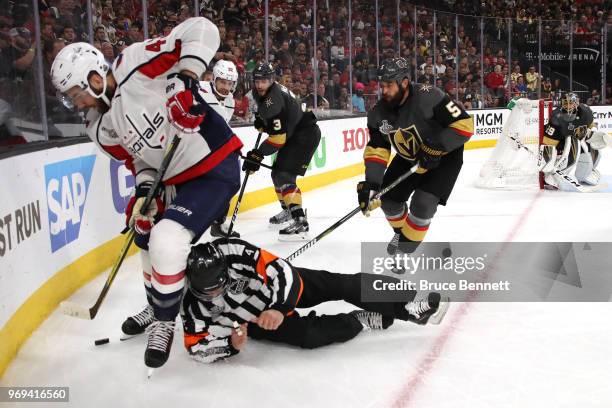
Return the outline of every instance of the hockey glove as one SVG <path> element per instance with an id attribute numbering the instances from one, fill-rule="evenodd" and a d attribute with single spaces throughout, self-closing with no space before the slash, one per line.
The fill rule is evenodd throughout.
<path id="1" fill-rule="evenodd" d="M 419 165 L 419 170 L 418 168 L 417 173 L 421 174 L 427 171 L 435 168 L 439 166 L 443 152 L 438 150 L 433 149 L 428 146 L 423 144 L 418 152 L 417 151 L 416 159 Z"/>
<path id="2" fill-rule="evenodd" d="M 260 164 L 264 158 L 263 154 L 256 149 L 253 149 L 247 153 L 247 155 L 243 163 L 242 170 L 251 173 L 258 171 L 260 167 Z"/>
<path id="3" fill-rule="evenodd" d="M 612 138 L 605 132 L 594 130 L 588 134 L 586 141 L 592 148 L 596 150 L 600 150 L 612 145 Z"/>
<path id="4" fill-rule="evenodd" d="M 265 127 L 265 124 L 263 120 L 258 116 L 255 117 L 254 125 L 255 129 L 259 132 L 263 132 Z"/>
<path id="5" fill-rule="evenodd" d="M 175 73 L 168 76 L 166 91 L 168 99 L 166 104 L 168 112 L 168 118 L 172 125 L 173 125 L 182 132 L 187 133 L 198 133 L 199 127 L 205 116 L 204 112 L 205 108 L 202 104 L 198 104 L 193 94 L 199 92 L 199 86 L 198 81 L 187 75 L 179 73 Z"/>
<path id="6" fill-rule="evenodd" d="M 155 197 L 151 202 L 148 209 L 141 214 L 142 207 L 146 201 L 146 197 L 152 185 L 152 182 L 145 182 L 137 186 L 135 194 L 130 199 L 126 208 L 126 224 L 131 228 L 133 227 L 138 234 L 143 235 L 148 235 L 154 224 L 154 220 L 156 215 L 163 212 L 164 208 L 163 202 L 159 196 Z"/>
<path id="7" fill-rule="evenodd" d="M 381 202 L 380 198 L 376 199 L 373 199 L 380 189 L 379 185 L 374 183 L 370 183 L 366 181 L 360 181 L 357 186 L 357 190 L 359 205 L 363 214 L 368 217 L 369 217 L 371 211 L 381 206 Z"/>

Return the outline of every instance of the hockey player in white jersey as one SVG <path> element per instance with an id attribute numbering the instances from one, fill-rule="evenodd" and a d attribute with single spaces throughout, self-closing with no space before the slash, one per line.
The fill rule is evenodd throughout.
<path id="1" fill-rule="evenodd" d="M 176 26 L 168 36 L 133 44 L 124 50 L 110 68 L 99 51 L 87 43 L 75 43 L 64 48 L 57 56 L 51 68 L 51 78 L 62 99 L 80 109 L 88 109 L 86 123 L 88 136 L 108 155 L 124 162 L 136 178 L 136 191 L 126 210 L 129 225 L 134 226 L 136 234 L 135 243 L 141 248 L 144 282 L 149 306 L 142 312 L 126 320 L 121 328 L 128 334 L 142 333 L 147 327 L 148 338 L 144 364 L 154 368 L 163 365 L 168 358 L 174 334 L 175 320 L 183 294 L 186 260 L 191 246 L 227 208 L 227 203 L 239 188 L 240 178 L 238 151 L 243 145 L 221 116 L 202 99 L 198 82 L 218 48 L 220 41 L 217 27 L 206 18 L 191 18 Z M 182 138 L 162 181 L 166 189 L 141 216 L 140 210 L 164 156 L 167 146 L 176 134 Z"/>
<path id="2" fill-rule="evenodd" d="M 228 124 L 234 113 L 235 104 L 233 94 L 235 91 L 238 79 L 238 72 L 234 62 L 223 60 L 218 60 L 213 67 L 213 81 L 201 81 L 200 86 L 204 100 L 224 118 Z M 228 208 L 219 219 L 216 220 L 211 226 L 210 232 L 213 237 L 227 237 L 228 227 L 226 223 L 226 216 L 230 206 L 228 201 Z M 233 230 L 231 236 L 234 237 L 240 237 L 239 233 Z"/>

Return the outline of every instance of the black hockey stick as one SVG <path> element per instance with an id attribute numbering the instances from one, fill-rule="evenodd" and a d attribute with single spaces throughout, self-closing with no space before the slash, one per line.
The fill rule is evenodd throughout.
<path id="1" fill-rule="evenodd" d="M 291 261 L 314 245 L 323 238 L 332 232 L 362 210 L 360 206 L 356 207 L 356 208 L 329 227 L 324 231 L 301 247 L 286 258 L 287 261 Z M 416 172 L 418 168 L 418 164 L 415 164 L 413 167 L 375 195 L 370 201 L 380 199 L 385 194 L 398 185 L 408 177 Z"/>
<path id="2" fill-rule="evenodd" d="M 241 154 L 240 153 L 240 157 L 244 160 L 253 163 L 257 163 L 257 162 L 253 160 L 248 158 L 245 156 Z M 270 170 L 273 170 L 273 167 L 270 165 L 269 165 L 262 163 L 258 163 L 260 166 L 266 168 Z"/>
<path id="3" fill-rule="evenodd" d="M 228 228 L 227 237 L 231 237 L 232 230 L 239 211 L 240 206 L 247 182 L 251 172 L 246 172 L 236 203 L 232 217 Z M 257 149 L 263 132 L 259 132 L 257 138 L 255 145 L 255 149 Z"/>
<path id="4" fill-rule="evenodd" d="M 60 302 L 60 309 L 62 313 L 71 316 L 89 320 L 93 320 L 97 314 L 99 309 L 105 298 L 120 268 L 135 237 L 134 227 L 131 227 L 126 237 L 125 242 L 113 267 L 105 283 L 103 288 L 94 305 L 89 309 L 78 304 L 68 301 Z M 159 168 L 150 190 L 147 195 L 144 203 L 140 210 L 141 215 L 145 213 L 155 196 L 157 196 L 161 188 L 163 187 L 162 180 L 169 164 L 173 157 L 181 140 L 176 134 Z"/>

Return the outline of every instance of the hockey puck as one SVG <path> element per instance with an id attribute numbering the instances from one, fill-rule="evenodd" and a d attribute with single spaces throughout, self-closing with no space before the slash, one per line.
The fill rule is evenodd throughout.
<path id="1" fill-rule="evenodd" d="M 102 338 L 104 339 L 99 339 L 94 342 L 96 346 L 104 345 L 105 344 L 109 343 L 109 338 Z"/>

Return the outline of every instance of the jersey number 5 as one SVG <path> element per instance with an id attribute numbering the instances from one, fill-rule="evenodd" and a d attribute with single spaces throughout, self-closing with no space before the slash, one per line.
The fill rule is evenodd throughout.
<path id="1" fill-rule="evenodd" d="M 455 101 L 451 101 L 445 105 L 446 108 L 454 119 L 460 116 L 461 115 L 461 111 L 459 107 L 453 102 Z"/>

